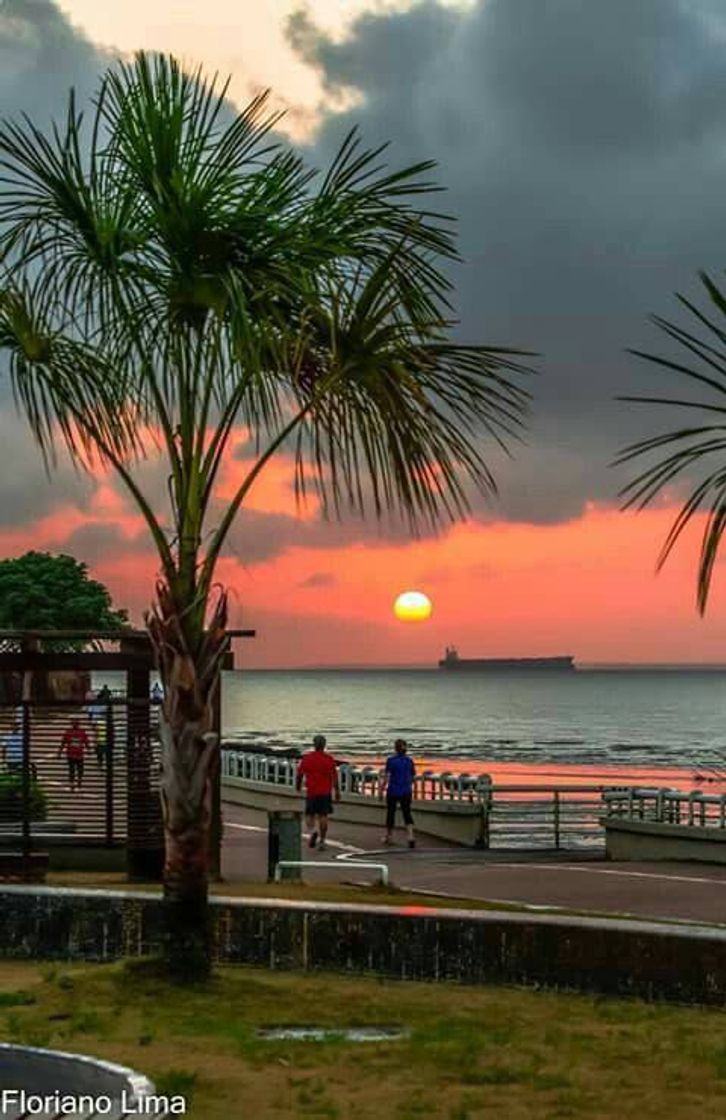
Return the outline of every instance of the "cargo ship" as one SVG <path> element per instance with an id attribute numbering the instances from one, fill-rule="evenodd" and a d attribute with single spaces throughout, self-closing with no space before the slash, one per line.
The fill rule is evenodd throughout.
<path id="1" fill-rule="evenodd" d="M 558 671 L 575 672 L 576 668 L 573 656 L 565 656 L 530 658 L 500 658 L 466 659 L 460 658 L 458 652 L 454 646 L 446 648 L 444 657 L 438 662 L 439 669 L 451 671 L 504 671 L 513 670 Z"/>

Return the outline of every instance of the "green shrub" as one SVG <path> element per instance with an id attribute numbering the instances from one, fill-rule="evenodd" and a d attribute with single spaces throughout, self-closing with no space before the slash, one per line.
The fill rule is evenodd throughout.
<path id="1" fill-rule="evenodd" d="M 8 822 L 21 821 L 23 814 L 23 803 L 22 776 L 18 774 L 6 774 L 0 774 L 0 824 Z M 47 816 L 47 796 L 41 784 L 36 780 L 31 780 L 30 789 L 30 815 L 32 820 L 45 820 Z"/>

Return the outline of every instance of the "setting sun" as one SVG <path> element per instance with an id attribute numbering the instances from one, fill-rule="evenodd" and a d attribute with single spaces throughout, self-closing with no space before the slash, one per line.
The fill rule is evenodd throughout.
<path id="1" fill-rule="evenodd" d="M 397 619 L 404 621 L 425 621 L 430 617 L 432 610 L 432 603 L 426 595 L 417 591 L 408 591 L 400 594 L 394 602 L 394 613 Z"/>

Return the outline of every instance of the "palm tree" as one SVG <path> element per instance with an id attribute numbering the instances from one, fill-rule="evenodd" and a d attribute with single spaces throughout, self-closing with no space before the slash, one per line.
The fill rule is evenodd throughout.
<path id="1" fill-rule="evenodd" d="M 207 970 L 206 911 L 211 776 L 220 746 L 211 731 L 210 703 L 226 644 L 227 599 L 214 584 L 215 569 L 232 524 L 258 475 L 281 448 L 294 455 L 297 497 L 314 490 L 324 512 L 406 516 L 413 529 L 466 514 L 469 490 L 494 491 L 494 478 L 478 444 L 483 433 L 504 447 L 521 423 L 527 397 L 516 352 L 453 342 L 448 290 L 440 265 L 457 257 L 450 220 L 417 204 L 433 187 L 425 178 L 432 162 L 391 171 L 351 133 L 321 178 L 272 136 L 277 117 L 268 113 L 264 95 L 233 114 L 224 87 L 184 70 L 173 58 L 141 55 L 106 74 L 87 120 L 71 95 L 64 123 L 43 134 L 30 120 L 0 126 L 0 340 L 15 393 L 48 466 L 59 440 L 82 466 L 96 457 L 116 471 L 144 517 L 161 562 L 155 600 L 146 621 L 165 688 L 162 734 L 162 797 L 166 839 L 165 891 L 169 965 L 187 977 Z M 256 437 L 256 460 L 215 525 L 209 526 L 219 469 L 240 426 Z M 170 506 L 164 517 L 140 485 L 135 467 L 154 444 L 168 467 Z"/>
<path id="2" fill-rule="evenodd" d="M 635 443 L 623 449 L 615 461 L 619 465 L 646 457 L 653 461 L 621 491 L 626 508 L 644 508 L 683 476 L 691 478 L 695 469 L 704 464 L 706 474 L 693 484 L 666 538 L 656 566 L 662 567 L 686 527 L 697 513 L 708 510 L 702 538 L 697 575 L 697 607 L 702 616 L 706 610 L 715 564 L 726 523 L 726 322 L 726 299 L 716 284 L 703 272 L 700 278 L 711 306 L 705 311 L 680 294 L 676 297 L 697 322 L 700 333 L 694 333 L 655 315 L 651 321 L 686 353 L 681 361 L 636 350 L 630 352 L 662 369 L 686 378 L 690 384 L 711 394 L 707 399 L 685 399 L 680 397 L 626 396 L 619 398 L 625 401 L 690 410 L 707 414 L 697 422 Z"/>

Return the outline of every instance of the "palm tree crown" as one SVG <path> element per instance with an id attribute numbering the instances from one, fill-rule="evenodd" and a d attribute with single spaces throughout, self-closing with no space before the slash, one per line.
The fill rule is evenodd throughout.
<path id="1" fill-rule="evenodd" d="M 298 495 L 314 486 L 325 510 L 398 510 L 414 524 L 460 515 L 467 509 L 467 483 L 492 491 L 495 482 L 477 442 L 483 432 L 503 444 L 519 425 L 527 394 L 515 376 L 523 369 L 509 352 L 452 342 L 446 280 L 438 264 L 457 256 L 449 220 L 415 205 L 433 186 L 422 178 L 433 165 L 427 162 L 391 173 L 350 134 L 326 174 L 319 178 L 271 136 L 277 118 L 266 112 L 264 95 L 233 116 L 221 88 L 185 71 L 172 58 L 142 55 L 105 75 L 88 121 L 71 98 L 65 123 L 46 136 L 28 121 L 0 127 L 0 346 L 6 350 L 15 393 L 48 460 L 59 433 L 75 458 L 95 453 L 117 470 L 139 504 L 160 555 L 163 577 L 176 599 L 194 596 L 200 625 L 218 556 L 230 527 L 257 473 L 280 445 L 294 448 Z M 258 458 L 199 556 L 205 520 L 222 459 L 235 424 L 247 426 L 258 439 Z M 171 534 L 133 478 L 133 465 L 145 453 L 149 430 L 156 434 L 170 469 Z"/>
<path id="2" fill-rule="evenodd" d="M 626 507 L 644 508 L 683 476 L 691 479 L 696 468 L 703 467 L 706 474 L 693 485 L 670 529 L 658 561 L 659 568 L 664 564 L 685 528 L 699 511 L 707 510 L 698 566 L 697 587 L 697 605 L 701 614 L 705 612 L 719 548 L 726 524 L 726 329 L 717 319 L 726 315 L 726 299 L 716 284 L 703 272 L 700 276 L 711 305 L 710 314 L 703 311 L 694 303 L 679 294 L 678 299 L 698 323 L 702 333 L 695 333 L 659 317 L 653 317 L 653 322 L 695 362 L 681 361 L 636 350 L 631 352 L 662 369 L 685 377 L 689 384 L 710 394 L 706 399 L 652 396 L 624 396 L 622 400 L 704 413 L 702 422 L 677 428 L 635 443 L 623 449 L 616 461 L 617 465 L 649 457 L 652 463 L 622 489 Z"/>

